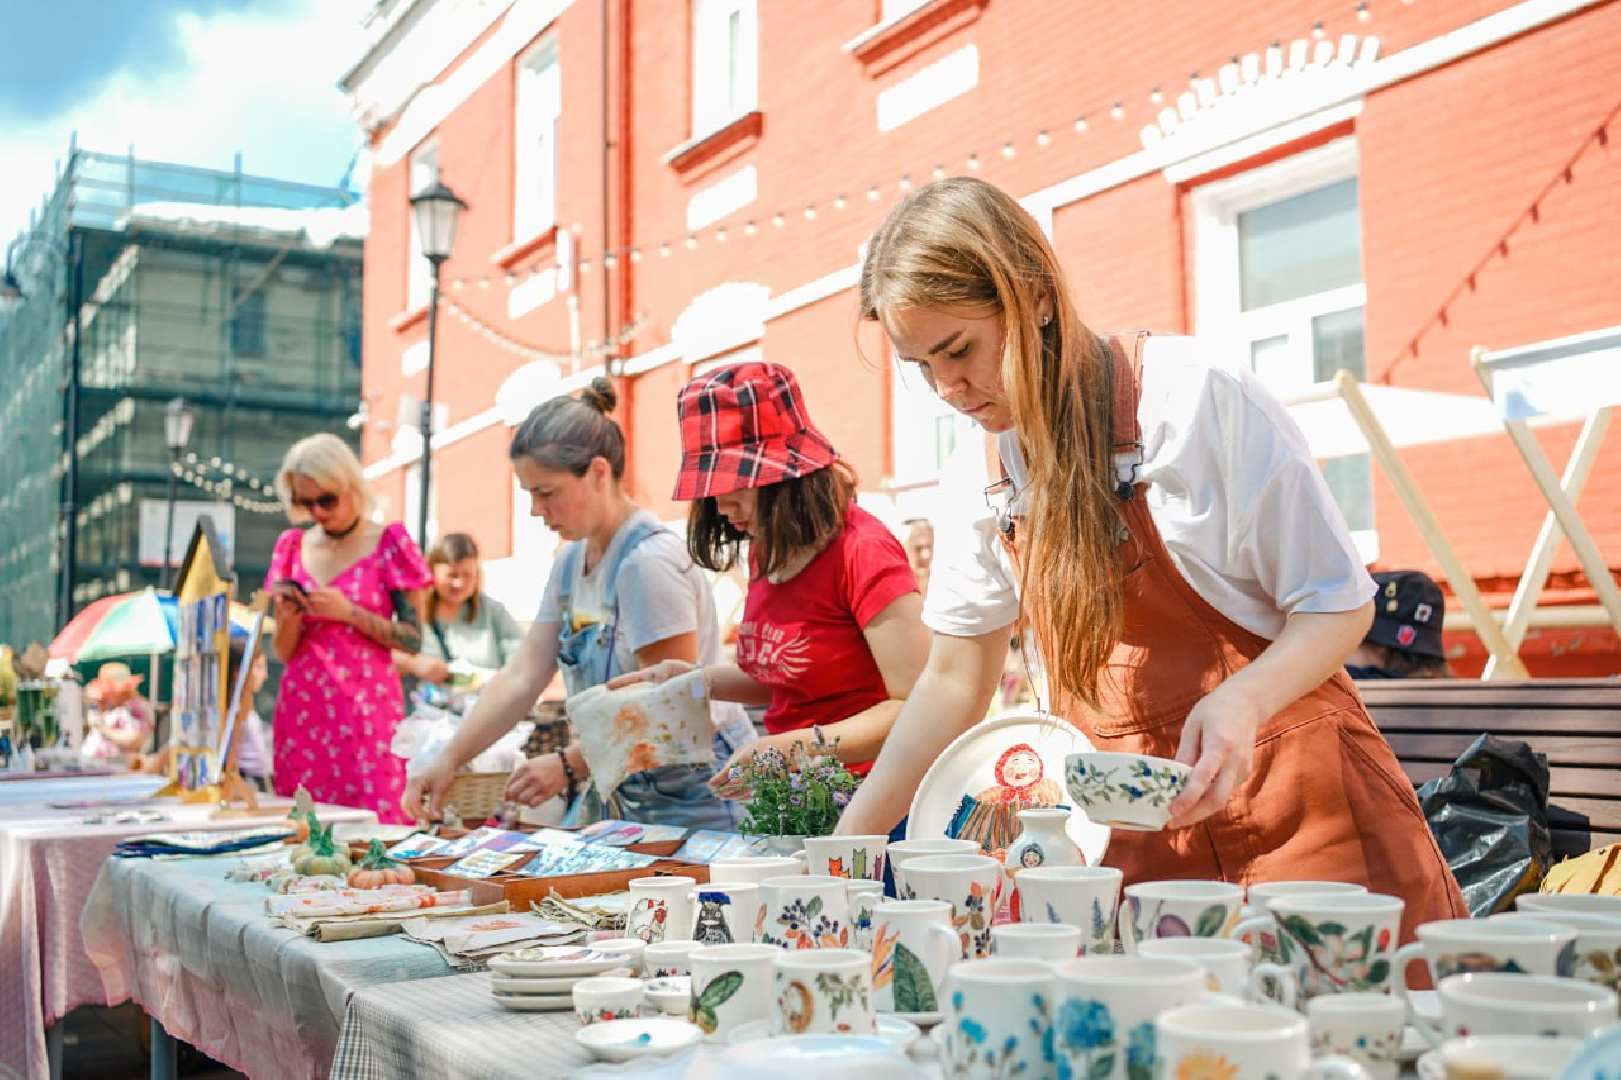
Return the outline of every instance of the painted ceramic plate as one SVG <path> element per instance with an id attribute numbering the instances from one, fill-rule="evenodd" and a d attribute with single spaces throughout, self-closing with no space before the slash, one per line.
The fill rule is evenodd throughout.
<path id="1" fill-rule="evenodd" d="M 1607 1076 L 1611 1080 L 1618 1076 L 1617 1063 L 1621 1061 L 1621 1027 L 1613 1026 L 1599 1032 L 1585 1041 L 1574 1055 L 1566 1061 L 1555 1080 L 1604 1080 Z"/>
<path id="2" fill-rule="evenodd" d="M 892 1015 L 881 1014 L 877 1018 L 877 1036 L 896 1049 L 904 1053 L 917 1041 L 922 1033 L 916 1025 Z M 765 1039 L 785 1037 L 773 1036 L 770 1030 L 771 1020 L 767 1018 L 744 1023 L 735 1028 L 729 1037 L 729 1042 L 734 1045 Z"/>
<path id="3" fill-rule="evenodd" d="M 569 1010 L 573 1008 L 572 994 L 550 995 L 524 995 L 492 994 L 494 1001 L 503 1008 L 516 1011 L 554 1011 Z"/>
<path id="4" fill-rule="evenodd" d="M 616 1062 L 677 1053 L 697 1043 L 701 1038 L 701 1031 L 696 1025 L 672 1019 L 653 1018 L 612 1020 L 589 1025 L 576 1032 L 575 1039 L 600 1061 Z"/>
<path id="5" fill-rule="evenodd" d="M 965 796 L 971 801 L 967 817 L 995 815 L 998 807 L 1023 802 L 1032 805 L 1069 806 L 1072 801 L 1064 789 L 1065 756 L 1096 749 L 1084 735 L 1064 721 L 1031 713 L 1012 713 L 979 723 L 952 742 L 927 771 L 911 803 L 906 838 L 912 839 L 966 834 L 952 825 L 964 810 Z M 1108 844 L 1110 830 L 1076 810 L 1070 817 L 1066 829 L 1091 866 L 1099 864 Z M 1016 816 L 999 823 L 1005 835 L 991 849 L 1005 848 L 1018 832 Z M 970 824 L 967 834 L 979 834 L 979 828 Z"/>
<path id="6" fill-rule="evenodd" d="M 576 975 L 534 978 L 512 977 L 494 974 L 491 980 L 491 989 L 493 993 L 518 995 L 527 994 L 558 994 L 570 992 L 575 984 L 586 978 L 599 977 L 595 975 Z M 630 975 L 630 969 L 626 968 L 618 971 L 603 972 L 604 975 L 623 974 Z"/>
<path id="7" fill-rule="evenodd" d="M 492 957 L 488 962 L 489 969 L 500 974 L 518 977 L 551 977 L 569 975 L 582 976 L 602 973 L 625 964 L 622 954 L 599 952 L 591 949 L 572 946 L 548 946 L 524 949 Z"/>

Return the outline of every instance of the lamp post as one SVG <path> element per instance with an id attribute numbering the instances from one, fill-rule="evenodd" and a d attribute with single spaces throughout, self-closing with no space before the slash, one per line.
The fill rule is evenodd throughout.
<path id="1" fill-rule="evenodd" d="M 189 440 L 195 416 L 194 412 L 186 403 L 182 396 L 169 401 L 165 407 L 164 418 L 165 441 L 170 452 L 171 466 L 168 484 L 167 513 L 163 563 L 164 568 L 163 585 L 164 589 L 172 589 L 173 562 L 171 556 L 174 531 L 180 458 Z"/>
<path id="2" fill-rule="evenodd" d="M 58 512 L 61 523 L 61 568 L 56 605 L 56 626 L 64 626 L 70 620 L 76 567 L 77 499 L 77 431 L 81 362 L 81 340 L 79 318 L 83 293 L 83 266 L 81 237 L 77 230 L 70 230 L 70 243 L 68 249 L 48 233 L 35 229 L 16 237 L 7 248 L 4 273 L 0 280 L 0 313 L 10 314 L 19 309 L 26 299 L 26 292 L 17 271 L 27 265 L 17 259 L 18 253 L 30 244 L 41 244 L 67 267 L 70 273 L 69 290 L 64 296 L 64 326 L 71 325 L 72 336 L 63 405 L 63 435 L 64 467 Z"/>
<path id="3" fill-rule="evenodd" d="M 426 551 L 430 493 L 432 420 L 437 322 L 441 268 L 453 248 L 461 213 L 467 208 L 467 204 L 438 179 L 411 197 L 413 216 L 422 253 L 430 263 L 432 271 L 430 298 L 428 308 L 428 351 L 425 394 L 421 406 L 420 432 L 422 442 L 418 534 L 418 545 Z"/>

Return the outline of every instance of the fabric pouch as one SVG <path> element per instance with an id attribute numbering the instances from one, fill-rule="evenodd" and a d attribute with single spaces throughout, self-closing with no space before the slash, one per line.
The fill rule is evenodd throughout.
<path id="1" fill-rule="evenodd" d="M 713 729 L 708 682 L 703 670 L 699 669 L 659 684 L 639 683 L 613 691 L 596 685 L 568 699 L 566 708 L 580 739 L 582 752 L 597 790 L 605 802 L 627 776 L 661 766 L 714 763 Z"/>

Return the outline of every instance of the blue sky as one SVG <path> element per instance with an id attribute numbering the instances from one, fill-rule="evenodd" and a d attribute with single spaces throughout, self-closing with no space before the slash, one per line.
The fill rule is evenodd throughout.
<path id="1" fill-rule="evenodd" d="M 336 185 L 362 136 L 335 81 L 360 57 L 359 21 L 370 0 L 0 0 L 0 245 L 9 243 L 48 194 L 75 130 L 80 147 L 178 163 L 229 170 L 239 150 L 247 173 Z"/>

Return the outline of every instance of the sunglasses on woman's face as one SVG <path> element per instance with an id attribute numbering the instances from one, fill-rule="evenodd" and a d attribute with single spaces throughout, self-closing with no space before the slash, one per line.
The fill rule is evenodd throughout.
<path id="1" fill-rule="evenodd" d="M 331 492 L 325 492 L 313 499 L 305 498 L 292 498 L 292 505 L 308 513 L 318 507 L 323 511 L 330 512 L 335 508 L 340 498 L 339 494 Z"/>

